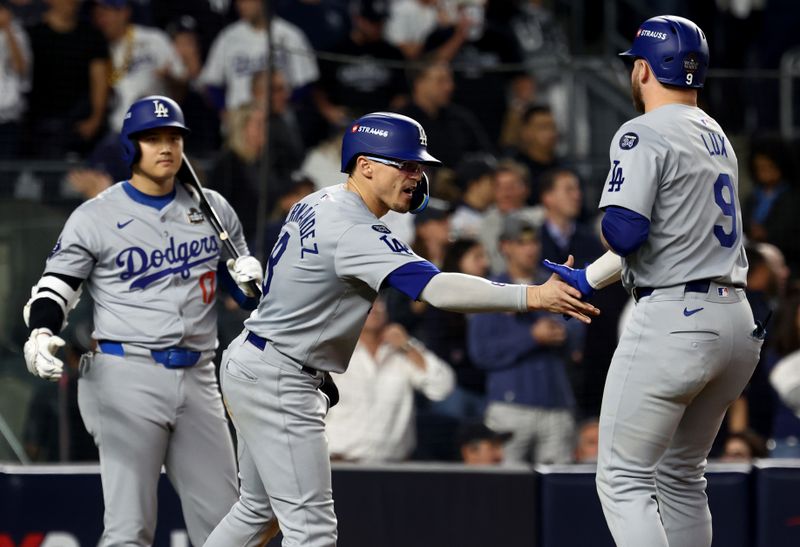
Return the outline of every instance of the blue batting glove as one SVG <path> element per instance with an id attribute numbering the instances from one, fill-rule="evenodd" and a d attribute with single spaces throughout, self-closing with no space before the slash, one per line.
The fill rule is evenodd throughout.
<path id="1" fill-rule="evenodd" d="M 543 266 L 549 270 L 559 275 L 566 283 L 580 291 L 583 298 L 588 298 L 593 294 L 594 290 L 588 282 L 585 269 L 576 269 L 560 264 L 555 263 L 546 259 L 543 262 Z"/>

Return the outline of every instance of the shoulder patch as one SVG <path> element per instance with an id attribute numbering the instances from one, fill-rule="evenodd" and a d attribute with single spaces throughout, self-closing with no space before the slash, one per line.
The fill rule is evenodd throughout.
<path id="1" fill-rule="evenodd" d="M 48 260 L 61 251 L 62 245 L 62 239 L 63 238 L 59 237 L 55 245 L 48 255 L 46 260 Z"/>
<path id="2" fill-rule="evenodd" d="M 620 149 L 624 150 L 628 150 L 633 149 L 637 145 L 639 141 L 639 137 L 636 133 L 632 132 L 627 132 L 620 138 L 619 145 Z"/>
<path id="3" fill-rule="evenodd" d="M 390 234 L 391 232 L 389 228 L 388 227 L 384 225 L 379 224 L 377 225 L 372 225 L 372 229 L 379 233 Z"/>

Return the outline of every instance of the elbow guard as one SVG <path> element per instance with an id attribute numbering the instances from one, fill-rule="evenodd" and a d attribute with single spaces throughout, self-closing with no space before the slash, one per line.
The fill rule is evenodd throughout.
<path id="1" fill-rule="evenodd" d="M 61 327 L 62 331 L 67 324 L 67 314 L 78 305 L 83 288 L 79 285 L 77 289 L 73 289 L 68 283 L 56 276 L 44 274 L 38 283 L 31 288 L 31 298 L 28 300 L 23 309 L 23 316 L 26 326 L 30 327 L 30 314 L 31 306 L 36 300 L 43 299 L 47 299 L 51 300 L 60 308 L 63 313 L 64 319 Z"/>

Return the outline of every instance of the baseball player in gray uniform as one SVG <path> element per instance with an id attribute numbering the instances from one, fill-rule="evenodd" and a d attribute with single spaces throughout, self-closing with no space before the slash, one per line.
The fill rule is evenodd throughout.
<path id="1" fill-rule="evenodd" d="M 630 49 L 622 54 L 635 59 L 631 79 L 634 104 L 642 115 L 622 125 L 610 146 L 611 167 L 600 203 L 603 235 L 612 250 L 582 271 L 549 264 L 585 296 L 619 279 L 638 301 L 619 342 L 608 373 L 601 409 L 597 487 L 609 529 L 620 547 L 699 547 L 711 545 L 711 519 L 705 491 L 705 461 L 729 405 L 741 394 L 758 361 L 765 328 L 755 322 L 743 290 L 748 266 L 743 250 L 736 155 L 720 125 L 697 106 L 697 89 L 703 85 L 709 58 L 705 35 L 694 23 L 681 17 L 659 16 L 643 22 Z"/>
<path id="2" fill-rule="evenodd" d="M 440 273 L 434 265 L 418 256 L 379 219 L 390 210 L 404 213 L 422 210 L 428 199 L 427 179 L 422 166 L 440 163 L 426 151 L 427 139 L 422 126 L 411 118 L 391 113 L 371 113 L 355 121 L 345 132 L 342 147 L 342 171 L 348 174 L 346 183 L 320 190 L 295 204 L 288 214 L 279 237 L 267 261 L 259 307 L 245 323 L 245 331 L 226 349 L 221 372 L 223 395 L 238 433 L 240 498 L 209 538 L 206 547 L 259 546 L 274 530 L 275 521 L 279 522 L 284 546 L 322 547 L 335 545 L 337 536 L 324 418 L 329 404 L 319 387 L 324 372 L 344 373 L 371 305 L 381 287 L 390 286 L 440 308 L 459 311 L 521 311 L 540 308 L 565 313 L 587 322 L 598 310 L 578 299 L 580 292 L 554 277 L 541 286 L 501 285 L 463 274 Z"/>
<path id="3" fill-rule="evenodd" d="M 61 376 L 63 364 L 54 354 L 64 341 L 57 336 L 83 284 L 94 300 L 94 337 L 98 342 L 97 352 L 83 356 L 78 399 L 81 415 L 99 450 L 105 509 L 102 545 L 152 545 L 157 513 L 157 488 L 162 464 L 179 495 L 191 542 L 199 547 L 238 498 L 234 454 L 212 361 L 217 341 L 216 291 L 220 282 L 226 282 L 241 304 L 254 310 L 257 300 L 244 295 L 248 280 L 261 279 L 261 266 L 254 257 L 239 258 L 229 273 L 222 260 L 221 245 L 209 221 L 198 211 L 197 199 L 174 181 L 181 162 L 184 135 L 188 132 L 179 106 L 168 97 L 150 96 L 134 102 L 125 116 L 121 137 L 124 154 L 133 171 L 130 180 L 119 183 L 78 207 L 67 221 L 24 312 L 32 334 L 23 349 L 28 369 L 35 375 L 55 381 Z M 207 197 L 220 214 L 236 247 L 246 256 L 247 248 L 236 213 L 218 193 L 206 191 Z"/>

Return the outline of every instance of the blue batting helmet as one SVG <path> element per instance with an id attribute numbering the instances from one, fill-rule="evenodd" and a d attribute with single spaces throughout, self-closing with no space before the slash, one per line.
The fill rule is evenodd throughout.
<path id="1" fill-rule="evenodd" d="M 666 15 L 649 18 L 639 27 L 631 48 L 619 55 L 645 59 L 650 66 L 657 80 L 664 84 L 688 88 L 702 88 L 709 63 L 709 51 L 705 33 L 690 20 L 676 16 Z"/>
<path id="2" fill-rule="evenodd" d="M 125 116 L 120 135 L 120 141 L 123 151 L 123 158 L 129 165 L 133 165 L 139 158 L 139 147 L 135 140 L 136 135 L 151 129 L 166 127 L 175 127 L 188 134 L 189 130 L 185 125 L 184 116 L 180 107 L 175 101 L 165 96 L 153 95 L 139 99 L 130 106 Z"/>
<path id="3" fill-rule="evenodd" d="M 345 132 L 342 143 L 341 172 L 348 172 L 357 155 L 371 155 L 384 158 L 405 161 L 415 161 L 430 165 L 437 165 L 442 163 L 427 152 L 427 137 L 421 125 L 411 117 L 389 112 L 376 112 L 365 115 L 354 121 Z"/>
<path id="4" fill-rule="evenodd" d="M 354 121 L 345 132 L 342 145 L 341 172 L 349 172 L 357 155 L 370 155 L 390 159 L 405 161 L 415 161 L 428 165 L 440 165 L 440 161 L 427 152 L 427 137 L 423 128 L 416 120 L 403 115 L 387 112 L 376 112 L 365 115 Z M 411 214 L 415 214 L 424 210 L 428 204 L 430 191 L 428 176 L 424 173 L 413 193 L 410 209 Z"/>

